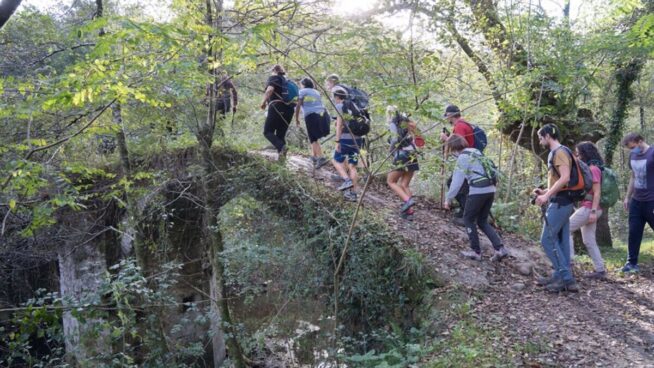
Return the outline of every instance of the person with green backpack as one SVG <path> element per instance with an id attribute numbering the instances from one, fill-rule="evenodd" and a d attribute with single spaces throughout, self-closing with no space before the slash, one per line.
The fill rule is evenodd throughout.
<path id="1" fill-rule="evenodd" d="M 585 275 L 585 277 L 593 279 L 604 279 L 606 276 L 606 270 L 596 239 L 596 233 L 597 221 L 602 215 L 603 207 L 601 203 L 602 194 L 605 194 L 602 169 L 604 162 L 596 146 L 591 142 L 585 141 L 576 145 L 575 150 L 575 155 L 581 161 L 588 165 L 592 174 L 592 189 L 587 193 L 585 198 L 580 202 L 579 206 L 569 219 L 570 223 L 570 259 L 574 258 L 574 249 L 572 235 L 576 230 L 581 230 L 583 242 L 594 265 L 595 271 Z M 604 167 L 604 171 L 609 175 L 610 169 Z M 607 179 L 607 185 L 610 186 Z"/>
<path id="2" fill-rule="evenodd" d="M 495 251 L 490 261 L 499 261 L 508 256 L 509 254 L 502 241 L 495 230 L 488 222 L 496 191 L 497 177 L 497 169 L 490 159 L 486 157 L 478 150 L 474 148 L 469 148 L 466 139 L 457 134 L 452 134 L 447 139 L 445 144 L 448 151 L 458 157 L 450 187 L 442 207 L 449 210 L 454 199 L 463 183 L 467 181 L 470 187 L 469 194 L 463 212 L 463 219 L 469 239 L 471 251 L 462 251 L 461 253 L 464 257 L 478 261 L 482 259 L 477 226 L 484 232 L 490 241 Z"/>

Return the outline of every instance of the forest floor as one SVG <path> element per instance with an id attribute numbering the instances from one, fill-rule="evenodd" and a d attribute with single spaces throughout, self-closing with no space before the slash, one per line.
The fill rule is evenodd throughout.
<path id="1" fill-rule="evenodd" d="M 549 265 L 539 244 L 514 234 L 500 233 L 512 256 L 499 263 L 489 261 L 493 249 L 485 236 L 481 236 L 484 259 L 480 262 L 465 259 L 458 254 L 469 247 L 464 228 L 452 224 L 449 213 L 442 210 L 435 200 L 419 197 L 415 209 L 415 219 L 409 222 L 398 217 L 400 201 L 381 180 L 374 180 L 368 190 L 363 201 L 364 207 L 382 215 L 389 226 L 405 240 L 406 246 L 417 250 L 447 283 L 447 287 L 435 292 L 434 298 L 447 301 L 464 300 L 465 314 L 459 309 L 439 324 L 441 337 L 438 342 L 443 348 L 432 355 L 435 360 L 427 359 L 429 365 L 452 366 L 607 367 L 654 367 L 654 265 L 642 264 L 639 275 L 624 275 L 611 268 L 607 280 L 597 281 L 584 278 L 580 275 L 589 270 L 588 265 L 576 265 L 575 272 L 582 291 L 575 293 L 550 294 L 535 284 L 536 276 L 548 273 Z M 332 166 L 327 165 L 316 172 L 307 157 L 289 154 L 286 164 L 289 169 L 299 171 L 316 180 L 317 184 L 335 188 L 339 183 L 332 180 L 334 173 Z M 461 323 L 471 327 L 472 336 L 466 337 Z M 262 155 L 275 160 L 276 153 L 261 151 Z M 468 344 L 467 348 L 458 350 L 452 344 Z"/>

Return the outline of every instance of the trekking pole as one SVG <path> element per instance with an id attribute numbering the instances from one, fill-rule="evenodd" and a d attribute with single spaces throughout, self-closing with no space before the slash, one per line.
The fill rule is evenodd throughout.
<path id="1" fill-rule="evenodd" d="M 231 128 L 233 132 L 234 127 L 235 113 L 236 112 L 232 109 L 231 124 Z"/>
<path id="2" fill-rule="evenodd" d="M 444 144 L 442 147 L 442 154 L 441 173 L 440 171 L 441 179 L 440 204 L 440 208 L 443 209 L 444 194 L 445 186 L 445 170 L 446 152 L 446 148 Z M 449 133 L 445 127 L 443 127 L 443 132 L 447 134 Z"/>

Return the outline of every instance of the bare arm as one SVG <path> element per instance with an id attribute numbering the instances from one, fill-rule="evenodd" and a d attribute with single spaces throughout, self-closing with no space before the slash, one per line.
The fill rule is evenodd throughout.
<path id="1" fill-rule="evenodd" d="M 264 94 L 262 103 L 261 104 L 261 109 L 265 109 L 267 105 L 269 99 L 272 95 L 274 91 L 274 87 L 272 86 L 268 86 Z"/>
<path id="2" fill-rule="evenodd" d="M 303 105 L 303 102 L 304 98 L 298 98 L 298 102 L 295 109 L 295 120 L 298 125 L 300 124 L 300 118 L 299 120 L 300 111 Z"/>
<path id="3" fill-rule="evenodd" d="M 570 169 L 568 165 L 560 165 L 557 170 L 561 173 L 560 178 L 556 181 L 552 187 L 545 191 L 535 190 L 535 193 L 539 194 L 537 198 L 536 197 L 536 202 L 539 206 L 547 203 L 551 197 L 555 196 L 558 193 L 569 183 L 570 175 Z"/>
<path id="4" fill-rule="evenodd" d="M 625 211 L 628 211 L 629 203 L 633 194 L 634 188 L 634 184 L 635 176 L 633 172 L 633 170 L 631 173 L 629 182 L 626 195 L 623 202 L 623 206 Z"/>

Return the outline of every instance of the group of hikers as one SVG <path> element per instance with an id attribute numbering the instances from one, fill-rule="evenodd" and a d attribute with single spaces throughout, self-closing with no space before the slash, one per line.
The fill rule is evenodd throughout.
<path id="1" fill-rule="evenodd" d="M 605 173 L 613 173 L 605 166 L 596 144 L 587 141 L 578 143 L 573 150 L 560 143 L 560 130 L 553 124 L 546 124 L 537 133 L 540 145 L 549 150 L 547 185 L 533 190 L 532 203 L 542 208 L 543 227 L 540 241 L 553 269 L 551 275 L 537 279 L 537 284 L 552 292 L 575 292 L 579 290 L 572 271 L 574 252 L 572 233 L 580 229 L 582 238 L 594 265 L 594 271 L 583 276 L 593 279 L 604 279 L 607 272 L 595 238 L 597 223 L 603 212 L 602 204 Z M 324 101 L 314 81 L 308 77 L 301 79 L 299 88 L 289 79 L 282 65 L 274 65 L 271 71 L 260 107 L 266 111 L 264 135 L 278 151 L 280 160 L 284 160 L 288 150 L 285 135 L 293 118 L 299 127 L 302 113 L 311 147 L 311 159 L 316 170 L 330 162 L 324 155 L 319 140 L 329 135 L 333 119 L 335 121 L 335 147 L 331 161 L 341 181 L 337 188 L 347 201 L 356 201 L 359 188 L 357 166 L 366 164 L 359 162 L 360 150 L 365 144 L 365 137 L 369 130 L 370 117 L 366 109 L 367 97 L 364 106 L 355 99 L 362 93 L 342 83 L 336 74 L 328 76 L 322 90 L 329 95 L 329 104 Z M 486 135 L 479 133 L 480 128 L 469 123 L 462 118 L 461 111 L 456 105 L 448 105 L 442 117 L 450 122 L 452 133 L 444 127 L 440 137 L 446 151 L 457 159 L 442 204 L 444 209 L 452 209 L 455 201 L 460 205 L 453 222 L 465 227 L 470 243 L 470 250 L 460 252 L 465 258 L 481 261 L 482 255 L 477 227 L 487 236 L 494 249 L 490 261 L 500 261 L 509 255 L 502 239 L 488 221 L 495 196 L 498 174 L 494 163 L 482 153 L 486 145 Z M 654 152 L 639 133 L 630 133 L 623 138 L 622 145 L 631 151 L 630 161 L 631 177 L 623 205 L 629 216 L 628 260 L 622 272 L 639 272 L 638 255 L 646 222 L 654 229 Z M 418 168 L 419 148 L 425 143 L 414 119 L 400 112 L 396 106 L 388 106 L 386 110 L 389 138 L 389 158 L 392 158 L 393 168 L 387 175 L 387 185 L 401 200 L 400 215 L 403 219 L 412 220 L 416 203 L 409 184 Z M 332 118 L 328 110 L 332 105 L 336 116 Z"/>

